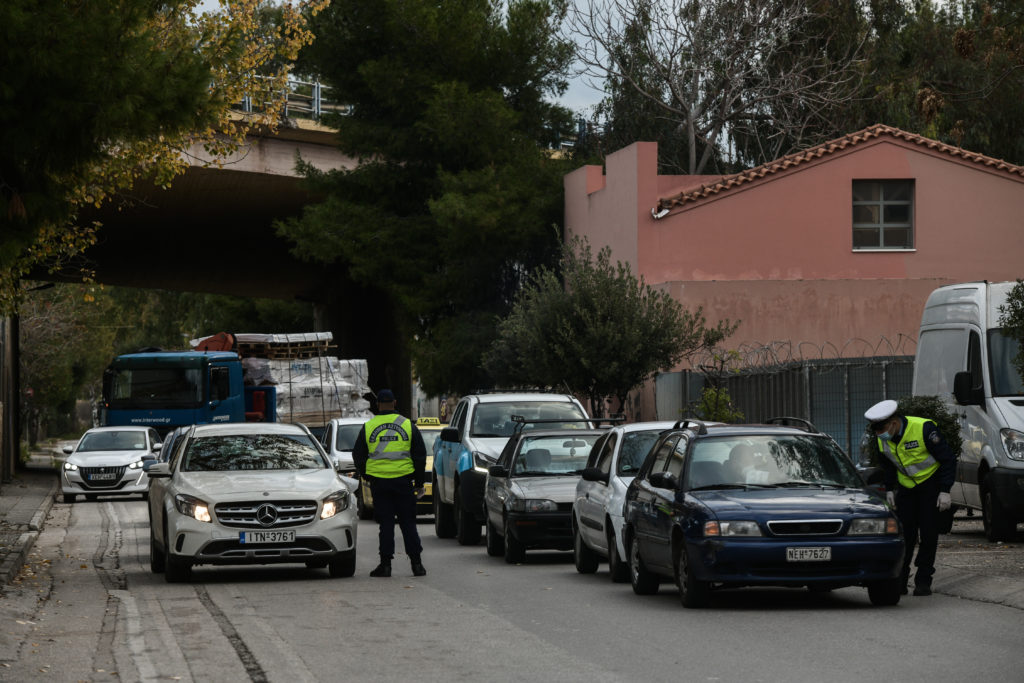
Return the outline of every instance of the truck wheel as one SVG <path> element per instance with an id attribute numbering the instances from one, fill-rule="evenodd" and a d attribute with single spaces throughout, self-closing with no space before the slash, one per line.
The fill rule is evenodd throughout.
<path id="1" fill-rule="evenodd" d="M 998 499 L 989 487 L 985 487 L 982 497 L 983 507 L 983 522 L 986 538 L 991 542 L 1008 541 L 1013 541 L 1016 534 L 1016 520 L 1012 518 L 1001 504 Z"/>
<path id="2" fill-rule="evenodd" d="M 433 494 L 433 506 L 435 533 L 438 538 L 451 538 L 455 536 L 455 524 L 453 506 L 445 503 L 440 500 L 439 492 L 435 490 Z"/>
<path id="3" fill-rule="evenodd" d="M 478 544 L 481 536 L 481 528 L 474 515 L 468 510 L 464 506 L 461 499 L 460 491 L 456 488 L 455 495 L 456 533 L 456 539 L 460 545 L 468 546 Z"/>

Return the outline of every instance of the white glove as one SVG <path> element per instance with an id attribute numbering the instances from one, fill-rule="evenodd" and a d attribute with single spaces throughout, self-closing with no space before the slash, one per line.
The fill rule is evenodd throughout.
<path id="1" fill-rule="evenodd" d="M 951 506 L 951 495 L 946 492 L 939 492 L 937 500 L 937 507 L 939 511 L 944 511 L 948 510 Z"/>
<path id="2" fill-rule="evenodd" d="M 886 501 L 890 507 L 895 507 L 895 495 L 894 491 L 886 491 Z"/>

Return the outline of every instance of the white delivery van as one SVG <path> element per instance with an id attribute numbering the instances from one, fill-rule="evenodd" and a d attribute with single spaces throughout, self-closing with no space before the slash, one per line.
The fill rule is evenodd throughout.
<path id="1" fill-rule="evenodd" d="M 1011 363 L 1019 344 L 1003 334 L 999 326 L 1000 310 L 1015 282 L 990 283 L 983 281 L 941 287 L 931 293 L 925 306 L 919 334 L 913 381 L 913 395 L 936 395 L 948 401 L 951 412 L 959 418 L 963 445 L 952 495 L 953 505 L 982 510 L 986 535 L 991 541 L 1012 540 L 1018 522 L 1024 521 L 1024 382 Z"/>

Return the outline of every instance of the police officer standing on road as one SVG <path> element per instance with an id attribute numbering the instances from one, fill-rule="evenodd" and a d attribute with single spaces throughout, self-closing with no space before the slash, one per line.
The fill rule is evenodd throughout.
<path id="1" fill-rule="evenodd" d="M 901 577 L 903 594 L 907 593 L 911 561 L 919 536 L 920 546 L 917 553 L 914 596 L 930 596 L 938 540 L 938 513 L 949 510 L 951 503 L 950 490 L 955 480 L 956 456 L 941 435 L 935 422 L 923 418 L 897 415 L 897 401 L 887 400 L 873 405 L 865 414 L 876 440 L 889 505 L 894 506 L 903 528 L 905 543 L 905 555 Z"/>
<path id="2" fill-rule="evenodd" d="M 416 525 L 416 500 L 422 495 L 425 476 L 426 450 L 422 436 L 410 419 L 402 416 L 395 411 L 395 396 L 389 389 L 383 389 L 377 395 L 377 415 L 365 424 L 356 439 L 353 449 L 354 464 L 363 480 L 368 481 L 373 501 L 374 514 L 379 526 L 379 545 L 380 563 L 369 575 L 373 577 L 390 577 L 395 547 L 394 530 L 396 515 L 401 529 L 406 552 L 409 556 L 414 577 L 427 574 L 421 560 L 422 548 Z"/>

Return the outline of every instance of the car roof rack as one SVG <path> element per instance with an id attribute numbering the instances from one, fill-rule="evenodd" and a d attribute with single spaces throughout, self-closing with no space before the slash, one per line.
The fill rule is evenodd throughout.
<path id="1" fill-rule="evenodd" d="M 708 433 L 706 424 L 702 421 L 694 419 L 684 419 L 679 421 L 678 421 L 673 425 L 672 429 L 676 430 L 681 429 L 695 429 L 699 435 L 704 435 Z"/>
<path id="2" fill-rule="evenodd" d="M 794 426 L 810 433 L 821 433 L 810 421 L 802 418 L 781 416 L 767 419 L 764 424 L 776 424 L 782 426 Z"/>
<path id="3" fill-rule="evenodd" d="M 529 419 L 520 415 L 511 415 L 509 419 L 516 424 L 514 429 L 515 433 L 520 433 L 526 424 L 583 423 L 593 424 L 594 428 L 599 428 L 601 421 L 610 424 L 625 421 L 623 416 L 592 418 L 557 418 Z"/>

